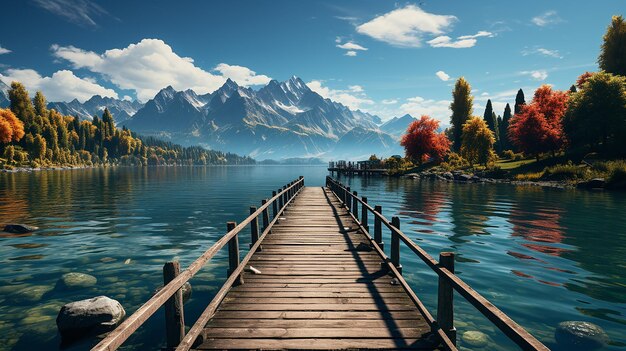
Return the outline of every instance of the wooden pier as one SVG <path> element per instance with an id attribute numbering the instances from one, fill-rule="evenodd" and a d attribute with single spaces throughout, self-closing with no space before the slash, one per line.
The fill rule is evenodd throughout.
<path id="1" fill-rule="evenodd" d="M 329 177 L 325 187 L 304 187 L 304 178 L 299 179 L 274 192 L 272 198 L 262 201 L 260 208 L 250 207 L 251 215 L 238 225 L 233 222 L 227 223 L 227 233 L 184 271 L 179 272 L 177 261 L 168 263 L 164 267 L 165 286 L 96 346 L 92 350 L 115 350 L 156 311 L 163 306 L 166 312 L 166 350 L 250 349 L 394 349 L 457 350 L 453 311 L 453 293 L 454 289 L 523 350 L 549 350 L 545 346 L 471 288 L 454 274 L 454 254 L 442 252 L 438 263 L 402 233 L 398 217 L 394 217 L 391 222 L 384 217 L 380 206 L 370 207 L 367 200 Z M 224 246 L 228 246 L 229 258 L 228 279 L 186 334 L 181 287 L 194 275 Z M 400 242 L 405 244 L 433 270 L 440 276 L 436 318 L 432 316 L 402 276 Z M 240 261 L 238 236 L 245 228 L 249 228 L 252 242 L 249 253 Z M 390 258 L 383 253 L 382 227 L 391 230 Z M 374 236 L 369 235 L 371 223 Z"/>

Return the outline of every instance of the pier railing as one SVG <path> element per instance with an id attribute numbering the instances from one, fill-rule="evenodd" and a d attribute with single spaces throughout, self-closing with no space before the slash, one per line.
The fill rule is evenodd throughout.
<path id="1" fill-rule="evenodd" d="M 368 203 L 367 197 L 359 197 L 357 193 L 333 178 L 327 176 L 326 185 L 345 206 L 369 238 L 372 245 L 384 259 L 387 266 L 394 274 L 429 324 L 433 332 L 441 337 L 444 345 L 449 349 L 456 350 L 456 330 L 454 326 L 453 301 L 453 290 L 455 290 L 509 338 L 523 350 L 534 350 L 549 351 L 548 348 L 484 297 L 473 289 L 466 283 L 454 274 L 454 252 L 441 252 L 439 258 L 439 263 L 423 249 L 406 236 L 400 229 L 399 217 L 392 217 L 391 221 L 382 215 L 382 206 L 371 207 Z M 439 278 L 438 286 L 437 319 L 433 317 L 402 277 L 402 267 L 400 263 L 400 240 L 431 269 Z M 382 224 L 390 230 L 391 236 L 390 258 L 386 256 L 383 250 Z M 374 218 L 374 237 L 369 236 L 368 216 L 370 212 Z M 359 205 L 362 209 L 359 215 Z"/>
<path id="2" fill-rule="evenodd" d="M 151 298 L 122 323 L 95 346 L 91 351 L 112 351 L 118 348 L 161 307 L 165 309 L 167 350 L 185 351 L 190 349 L 197 338 L 201 337 L 202 330 L 213 314 L 231 287 L 243 283 L 242 273 L 245 266 L 287 206 L 291 202 L 304 186 L 304 180 L 302 176 L 277 190 L 272 192 L 272 198 L 263 200 L 260 207 L 250 207 L 250 215 L 240 223 L 227 222 L 227 233 L 216 242 L 181 273 L 179 262 L 168 262 L 163 266 L 164 280 L 164 286 Z M 216 295 L 189 331 L 185 334 L 184 314 L 182 296 L 182 287 L 210 260 L 226 245 L 228 245 L 229 261 L 228 278 Z M 240 262 L 238 234 L 249 225 L 251 236 L 251 246 L 248 254 Z M 259 227 L 259 217 L 263 226 Z M 270 207 L 273 213 L 270 217 Z"/>

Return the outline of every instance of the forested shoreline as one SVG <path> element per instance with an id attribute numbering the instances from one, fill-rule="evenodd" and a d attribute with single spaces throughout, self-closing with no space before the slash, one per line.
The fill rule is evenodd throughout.
<path id="1" fill-rule="evenodd" d="M 224 165 L 255 164 L 251 157 L 243 157 L 235 154 L 205 149 L 199 146 L 185 147 L 151 137 L 144 138 L 125 128 L 120 129 L 115 126 L 114 118 L 107 108 L 101 116 L 94 116 L 91 121 L 72 116 L 65 116 L 53 109 L 47 109 L 46 97 L 38 91 L 32 101 L 24 86 L 18 82 L 13 82 L 9 91 L 10 108 L 0 109 L 0 168 L 7 169 L 24 168 L 28 169 L 44 167 L 78 167 L 116 165 L 140 166 L 177 165 Z"/>

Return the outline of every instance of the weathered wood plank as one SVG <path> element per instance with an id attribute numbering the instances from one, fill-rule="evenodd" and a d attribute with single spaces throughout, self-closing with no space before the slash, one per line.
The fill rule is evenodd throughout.
<path id="1" fill-rule="evenodd" d="M 391 349 L 395 350 L 410 349 L 415 349 L 438 350 L 438 348 L 430 341 L 425 338 L 415 339 L 405 339 L 401 338 L 393 339 L 336 339 L 306 338 L 301 339 L 288 339 L 284 340 L 270 339 L 209 339 L 196 348 L 199 350 L 220 349 L 310 349 L 314 350 L 325 349 L 337 350 L 338 349 Z"/>

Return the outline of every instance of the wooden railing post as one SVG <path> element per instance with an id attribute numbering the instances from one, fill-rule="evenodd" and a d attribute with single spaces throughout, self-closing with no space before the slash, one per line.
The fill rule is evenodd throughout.
<path id="1" fill-rule="evenodd" d="M 278 214 L 278 207 L 277 200 L 274 200 L 272 203 L 272 207 L 273 217 L 271 218 L 276 218 L 276 217 Z M 276 191 L 272 191 L 272 198 L 274 198 L 275 197 L 277 193 Z"/>
<path id="2" fill-rule="evenodd" d="M 359 216 L 358 215 L 358 199 L 357 195 L 358 195 L 357 191 L 353 191 L 353 196 L 354 194 L 352 209 L 354 217 L 358 220 Z"/>
<path id="3" fill-rule="evenodd" d="M 400 241 L 399 236 L 393 229 L 391 232 L 391 260 L 394 265 L 401 275 L 402 273 L 402 267 L 400 263 Z M 394 228 L 400 229 L 400 222 L 398 217 L 392 217 L 392 221 L 391 223 Z"/>
<path id="4" fill-rule="evenodd" d="M 255 217 L 251 222 L 250 229 L 251 227 L 251 240 L 250 247 L 251 247 L 258 241 L 259 235 L 258 221 L 258 217 Z M 253 206 L 251 206 L 249 210 L 251 215 L 255 212 L 256 212 L 257 208 Z"/>
<path id="5" fill-rule="evenodd" d="M 282 195 L 280 196 L 279 197 L 277 201 L 278 201 L 278 208 L 282 210 L 282 209 L 284 205 L 283 201 L 283 197 Z M 281 191 L 280 187 L 277 192 L 278 193 L 282 192 Z"/>
<path id="6" fill-rule="evenodd" d="M 282 208 L 283 207 L 287 205 L 288 199 L 287 192 L 285 191 L 282 196 L 283 204 Z M 284 186 L 282 187 L 282 191 L 286 190 L 286 188 L 288 187 Z"/>
<path id="7" fill-rule="evenodd" d="M 346 187 L 346 191 L 345 198 L 344 202 L 349 212 L 351 211 L 352 205 L 352 200 L 350 196 L 351 192 L 350 187 Z"/>
<path id="8" fill-rule="evenodd" d="M 454 326 L 453 299 L 453 287 L 446 279 L 439 275 L 438 286 L 437 322 L 442 329 L 448 336 L 452 342 L 456 345 L 456 329 Z M 452 273 L 454 273 L 454 258 L 455 256 L 453 252 L 441 252 L 439 258 L 439 266 L 446 269 Z"/>
<path id="9" fill-rule="evenodd" d="M 182 288 L 181 288 L 171 297 L 164 304 L 166 328 L 166 350 L 174 350 L 184 338 L 185 333 Z M 180 274 L 180 264 L 177 260 L 172 262 L 166 262 L 163 268 L 164 287 Z"/>
<path id="10" fill-rule="evenodd" d="M 268 207 L 265 207 L 262 212 L 262 216 L 263 232 L 268 228 L 269 222 L 269 214 Z M 262 202 L 262 206 L 264 206 L 267 202 L 268 201 L 267 199 L 263 199 Z"/>
<path id="11" fill-rule="evenodd" d="M 361 222 L 362 226 L 366 229 L 364 230 L 369 233 L 368 216 L 368 209 L 366 205 L 368 200 L 367 197 L 363 196 L 362 198 L 363 204 L 361 210 Z"/>
<path id="12" fill-rule="evenodd" d="M 238 235 L 234 235 L 233 238 L 228 241 L 229 262 L 229 266 L 228 275 L 229 276 L 238 268 L 239 264 L 239 246 Z M 227 222 L 227 232 L 229 232 L 236 227 L 236 222 Z M 243 284 L 243 278 L 240 274 L 236 280 L 234 285 L 238 285 Z"/>
<path id="13" fill-rule="evenodd" d="M 374 215 L 374 237 L 375 241 L 381 249 L 382 250 L 384 250 L 384 243 L 382 237 L 382 224 L 381 220 L 378 216 Z M 382 206 L 376 205 L 375 208 L 375 212 L 382 214 Z"/>

